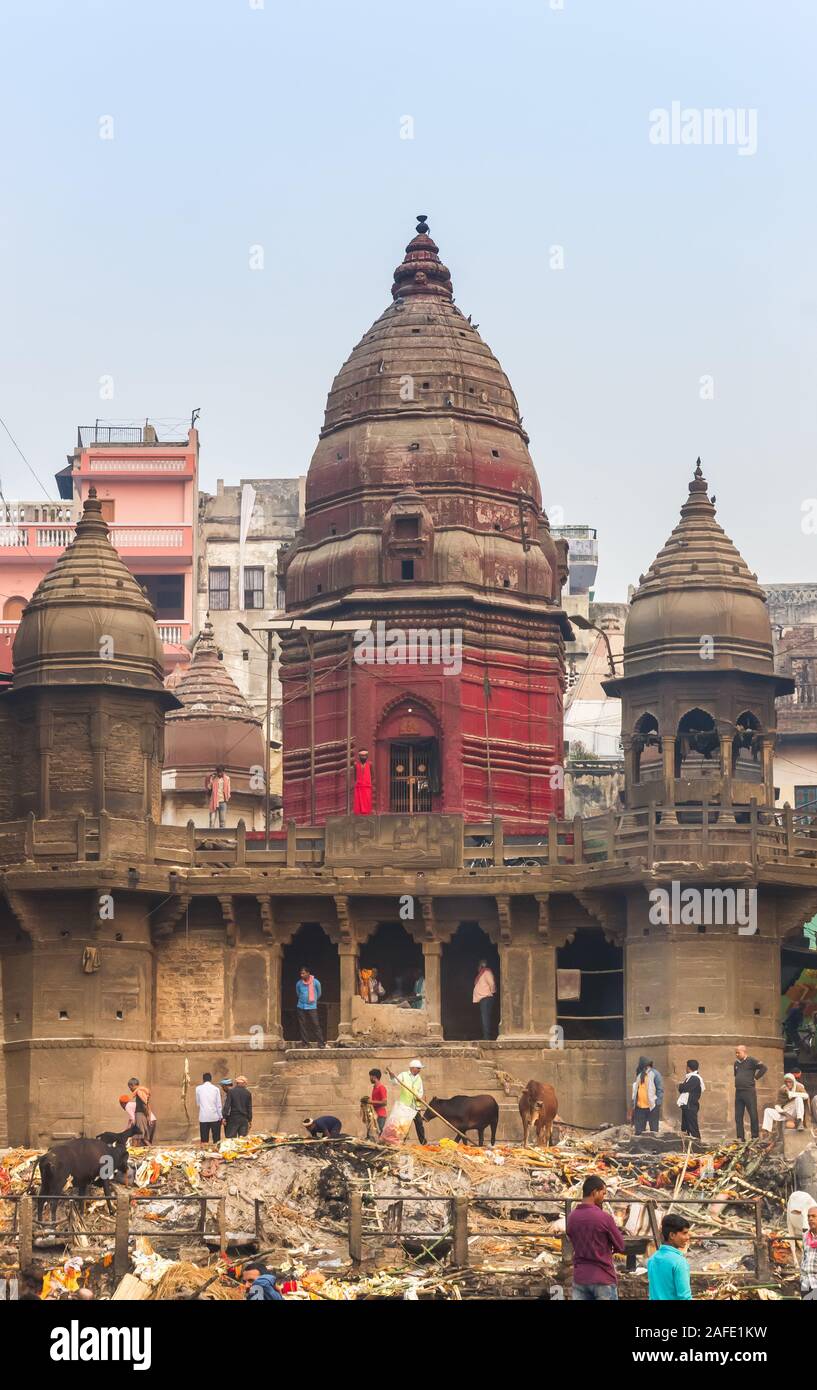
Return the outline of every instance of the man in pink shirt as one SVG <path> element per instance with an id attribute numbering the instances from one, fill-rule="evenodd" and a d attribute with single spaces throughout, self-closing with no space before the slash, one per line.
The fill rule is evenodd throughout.
<path id="1" fill-rule="evenodd" d="M 618 1300 L 617 1277 L 613 1262 L 613 1252 L 624 1253 L 625 1246 L 622 1233 L 610 1214 L 601 1209 L 606 1196 L 606 1185 L 599 1176 L 589 1176 L 584 1182 L 582 1191 L 583 1201 L 571 1211 L 566 1224 L 566 1234 L 572 1245 L 574 1258 L 572 1300 L 577 1301 Z"/>
<path id="2" fill-rule="evenodd" d="M 473 1003 L 479 1006 L 482 1037 L 488 1040 L 492 1035 L 491 1026 L 494 1000 L 497 990 L 496 981 L 493 973 L 485 960 L 480 960 L 473 990 Z"/>

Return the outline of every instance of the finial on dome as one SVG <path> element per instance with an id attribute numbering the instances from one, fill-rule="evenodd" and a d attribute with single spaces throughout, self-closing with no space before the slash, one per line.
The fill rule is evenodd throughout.
<path id="1" fill-rule="evenodd" d="M 689 484 L 689 493 L 693 495 L 701 495 L 705 496 L 708 492 L 708 484 L 703 473 L 700 456 L 696 460 L 696 465 L 692 481 Z"/>
<path id="2" fill-rule="evenodd" d="M 406 254 L 402 264 L 395 270 L 392 296 L 396 301 L 412 295 L 440 296 L 453 300 L 453 290 L 449 269 L 439 261 L 439 248 L 430 236 L 427 215 L 417 213 L 417 227 L 415 236 L 406 248 Z"/>
<path id="3" fill-rule="evenodd" d="M 83 534 L 96 533 L 108 535 L 108 526 L 102 514 L 102 505 L 98 497 L 96 487 L 92 485 L 89 489 L 84 502 L 82 513 L 77 522 L 75 533 L 76 538 Z"/>
<path id="4" fill-rule="evenodd" d="M 204 623 L 198 635 L 194 656 L 205 650 L 210 651 L 216 651 L 215 640 L 215 634 L 214 627 L 211 620 L 209 611 L 207 611 Z"/>

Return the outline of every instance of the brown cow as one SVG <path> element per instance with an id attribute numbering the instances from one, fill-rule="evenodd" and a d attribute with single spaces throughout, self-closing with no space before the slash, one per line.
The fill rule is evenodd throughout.
<path id="1" fill-rule="evenodd" d="M 549 1084 L 530 1080 L 519 1098 L 519 1109 L 523 1127 L 523 1145 L 527 1147 L 530 1128 L 534 1123 L 537 1142 L 541 1145 L 543 1133 L 545 1146 L 551 1146 L 553 1126 L 558 1110 L 558 1103 L 555 1089 Z"/>

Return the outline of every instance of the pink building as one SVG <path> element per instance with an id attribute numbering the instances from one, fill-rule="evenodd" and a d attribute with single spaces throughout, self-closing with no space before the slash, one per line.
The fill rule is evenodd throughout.
<path id="1" fill-rule="evenodd" d="M 0 506 L 0 637 L 12 638 L 23 609 L 41 579 L 74 536 L 74 523 L 92 486 L 96 488 L 113 543 L 130 570 L 146 590 L 155 609 L 168 670 L 189 655 L 182 645 L 193 633 L 196 562 L 198 433 L 192 426 L 184 439 L 160 440 L 153 425 L 117 426 L 98 423 L 78 428 L 77 447 L 56 477 L 59 501 L 13 501 Z"/>

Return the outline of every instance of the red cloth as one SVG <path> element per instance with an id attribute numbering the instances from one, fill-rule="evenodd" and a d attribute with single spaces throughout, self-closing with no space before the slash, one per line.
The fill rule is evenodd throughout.
<path id="1" fill-rule="evenodd" d="M 624 1253 L 624 1240 L 611 1215 L 598 1206 L 581 1203 L 570 1212 L 566 1227 L 566 1233 L 573 1246 L 574 1256 L 573 1280 L 575 1284 L 616 1284 L 617 1278 L 612 1259 L 613 1250 Z"/>
<path id="2" fill-rule="evenodd" d="M 385 1117 L 387 1113 L 387 1103 L 388 1095 L 386 1086 L 381 1082 L 373 1086 L 371 1097 L 371 1101 L 377 1117 Z"/>
<path id="3" fill-rule="evenodd" d="M 357 815 L 372 815 L 372 788 L 371 767 L 368 762 L 364 764 L 359 761 L 355 765 L 355 781 L 353 807 L 353 813 Z"/>

